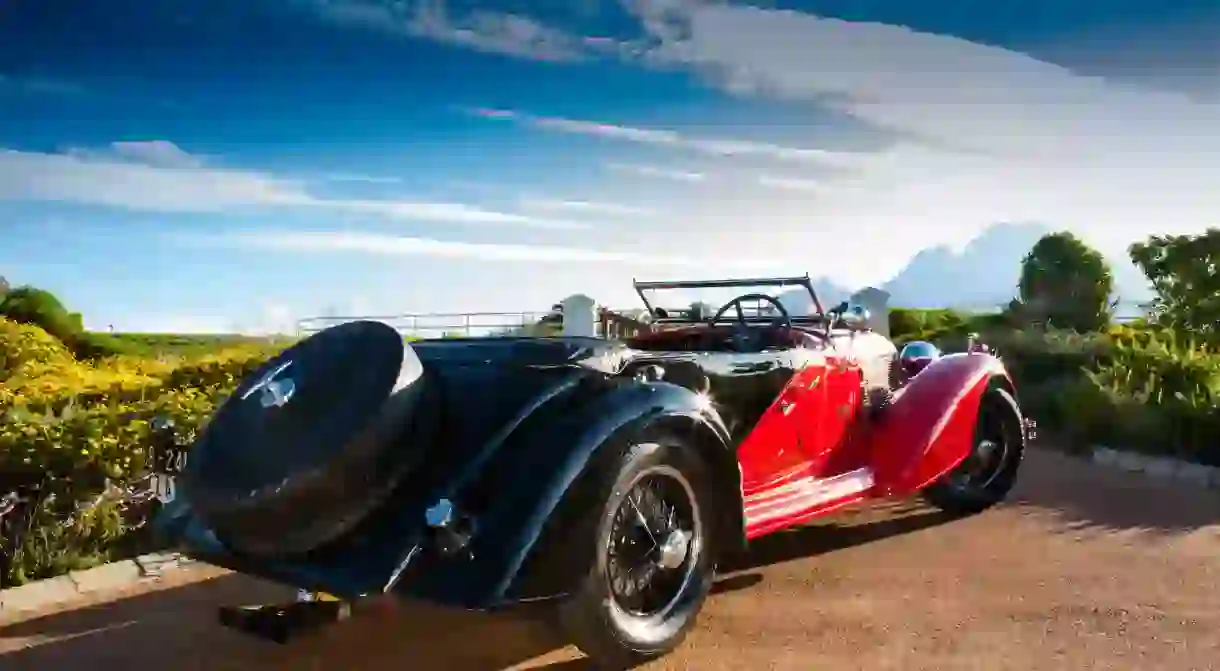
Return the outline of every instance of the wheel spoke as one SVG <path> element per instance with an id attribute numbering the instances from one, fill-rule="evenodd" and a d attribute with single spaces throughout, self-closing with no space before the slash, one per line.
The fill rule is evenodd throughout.
<path id="1" fill-rule="evenodd" d="M 693 555 L 690 544 L 695 534 L 696 524 L 688 487 L 669 474 L 650 474 L 637 481 L 625 495 L 612 520 L 606 566 L 608 582 L 614 599 L 629 614 L 638 617 L 651 616 L 664 610 L 674 603 L 686 584 Z"/>

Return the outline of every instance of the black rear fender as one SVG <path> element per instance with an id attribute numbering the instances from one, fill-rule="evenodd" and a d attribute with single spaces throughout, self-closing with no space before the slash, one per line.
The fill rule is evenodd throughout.
<path id="1" fill-rule="evenodd" d="M 505 595 L 507 601 L 533 600 L 561 595 L 568 592 L 574 581 L 583 577 L 576 573 L 584 563 L 570 560 L 585 548 L 573 547 L 570 532 L 590 509 L 602 505 L 595 475 L 603 469 L 617 469 L 623 449 L 632 444 L 655 439 L 660 436 L 676 437 L 700 449 L 716 474 L 722 505 L 717 508 L 727 513 L 717 521 L 724 526 L 717 538 L 738 539 L 740 544 L 716 549 L 724 555 L 745 548 L 744 522 L 740 472 L 735 452 L 730 446 L 722 427 L 702 416 L 685 412 L 685 408 L 672 408 L 673 413 L 649 413 L 625 424 L 588 452 L 580 474 L 564 490 L 557 504 L 552 506 L 541 528 L 535 534 L 524 559 Z"/>
<path id="2" fill-rule="evenodd" d="M 684 435 L 705 450 L 724 485 L 723 490 L 733 514 L 723 521 L 733 527 L 734 537 L 742 537 L 740 472 L 727 430 L 714 410 L 697 393 L 666 382 L 644 383 L 620 379 L 609 382 L 611 388 L 575 408 L 569 406 L 564 416 L 531 422 L 507 441 L 474 488 L 488 502 L 477 523 L 469 560 L 436 562 L 433 566 L 418 566 L 423 579 L 403 588 L 422 597 L 483 607 L 521 600 L 556 596 L 565 592 L 570 578 L 564 561 L 564 533 L 576 515 L 601 502 L 590 500 L 585 474 L 604 467 L 622 441 L 635 440 L 650 431 L 665 430 Z"/>
<path id="3" fill-rule="evenodd" d="M 566 477 L 555 484 L 554 495 L 538 501 L 540 526 L 522 529 L 528 542 L 525 554 L 506 590 L 505 599 L 512 601 L 545 598 L 566 593 L 577 578 L 571 552 L 581 550 L 570 546 L 570 532 L 578 519 L 601 503 L 593 474 L 604 468 L 618 468 L 617 459 L 627 445 L 665 434 L 698 446 L 715 472 L 728 515 L 721 517 L 724 532 L 721 538 L 744 538 L 741 475 L 728 433 L 715 412 L 689 390 L 665 383 L 641 387 L 651 391 L 646 395 L 631 391 L 632 403 L 626 405 L 622 416 L 599 416 L 598 422 L 609 422 L 591 439 L 583 439 L 569 445 L 572 450 L 569 466 L 578 469 L 576 477 Z"/>

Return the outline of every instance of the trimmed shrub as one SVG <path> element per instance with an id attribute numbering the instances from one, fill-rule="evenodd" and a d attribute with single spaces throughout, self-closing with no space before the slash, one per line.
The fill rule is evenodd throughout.
<path id="1" fill-rule="evenodd" d="M 37 326 L 47 333 L 66 344 L 72 344 L 83 330 L 81 315 L 68 312 L 61 302 L 50 292 L 32 287 L 26 286 L 9 290 L 0 303 L 0 315 L 16 322 Z"/>
<path id="2" fill-rule="evenodd" d="M 4 584 L 11 585 L 107 561 L 132 543 L 127 524 L 114 502 L 96 503 L 108 480 L 122 481 L 146 469 L 151 420 L 159 415 L 172 419 L 185 439 L 191 439 L 239 382 L 282 347 L 274 345 L 239 345 L 202 356 L 149 359 L 124 356 L 104 358 L 92 363 L 76 361 L 61 343 L 38 328 L 0 319 L 0 348 L 7 376 L 0 390 L 0 472 L 8 482 L 43 483 L 44 492 L 55 495 L 35 509 L 33 528 L 8 561 Z"/>
<path id="3" fill-rule="evenodd" d="M 74 363 L 71 353 L 62 342 L 37 326 L 19 323 L 0 316 L 0 381 L 5 381 L 31 366 L 61 367 Z"/>

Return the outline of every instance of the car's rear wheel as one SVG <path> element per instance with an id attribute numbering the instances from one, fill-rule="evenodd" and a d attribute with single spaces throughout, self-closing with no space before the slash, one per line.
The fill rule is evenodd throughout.
<path id="1" fill-rule="evenodd" d="M 1025 436 L 1022 416 L 1017 402 L 1006 390 L 997 387 L 987 390 L 981 400 L 975 431 L 973 450 L 962 463 L 923 491 L 923 498 L 932 505 L 954 514 L 967 515 L 979 513 L 1003 501 L 1014 486 L 1025 448 Z"/>
<path id="2" fill-rule="evenodd" d="M 561 630 L 602 669 L 628 669 L 667 653 L 681 644 L 706 600 L 714 575 L 718 534 L 710 468 L 694 446 L 667 436 L 628 446 L 594 484 L 601 502 L 576 525 L 569 561 L 579 562 L 582 569 L 574 592 L 560 602 L 556 619 Z"/>

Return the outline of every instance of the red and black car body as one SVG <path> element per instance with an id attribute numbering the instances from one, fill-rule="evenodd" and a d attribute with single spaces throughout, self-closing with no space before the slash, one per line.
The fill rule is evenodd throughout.
<path id="1" fill-rule="evenodd" d="M 796 317 L 782 309 L 742 310 L 758 293 L 736 298 L 709 319 L 672 318 L 654 308 L 652 328 L 622 342 L 590 338 L 482 338 L 417 341 L 407 345 L 386 326 L 365 322 L 338 326 L 289 349 L 240 386 L 196 442 L 181 480 L 183 496 L 163 507 L 157 527 L 178 546 L 211 563 L 346 599 L 385 593 L 480 610 L 532 601 L 579 602 L 565 617 L 579 646 L 608 666 L 625 666 L 677 646 L 707 592 L 716 564 L 754 539 L 872 499 L 923 494 L 933 503 L 960 513 L 977 512 L 1001 500 L 1014 480 L 1029 429 L 1016 404 L 1014 384 L 1000 359 L 981 351 L 936 356 L 909 378 L 894 375 L 899 353 L 887 337 L 868 329 L 866 315 L 846 304 L 824 311 L 808 277 L 636 284 L 637 290 L 673 287 L 797 286 L 807 289 L 815 309 Z M 677 474 L 692 502 L 659 504 L 660 516 L 695 520 L 651 538 L 652 573 L 689 561 L 683 590 L 664 611 L 597 610 L 617 584 L 611 569 L 621 559 L 600 556 L 621 519 L 607 500 L 630 501 L 639 472 L 658 479 Z M 970 490 L 969 475 L 982 468 L 990 479 Z M 639 503 L 629 517 L 650 530 Z M 377 364 L 391 370 L 378 378 Z"/>

